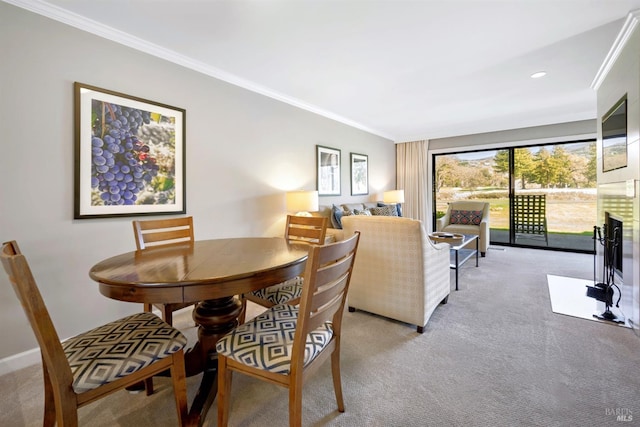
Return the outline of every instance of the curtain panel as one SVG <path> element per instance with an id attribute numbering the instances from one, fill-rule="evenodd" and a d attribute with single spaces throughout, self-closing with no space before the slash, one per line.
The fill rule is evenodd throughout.
<path id="1" fill-rule="evenodd" d="M 403 216 L 421 220 L 428 231 L 431 218 L 427 217 L 429 212 L 427 199 L 428 193 L 428 140 L 421 140 L 396 144 L 396 167 L 397 175 L 396 180 L 398 189 L 404 189 L 405 197 L 405 202 L 403 208 Z"/>

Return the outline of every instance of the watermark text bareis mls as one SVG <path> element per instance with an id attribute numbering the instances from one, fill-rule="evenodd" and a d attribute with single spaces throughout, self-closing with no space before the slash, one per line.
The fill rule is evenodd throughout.
<path id="1" fill-rule="evenodd" d="M 616 421 L 625 421 L 629 422 L 633 421 L 633 414 L 631 409 L 627 408 L 605 408 L 605 412 L 607 416 L 611 416 L 616 418 Z"/>

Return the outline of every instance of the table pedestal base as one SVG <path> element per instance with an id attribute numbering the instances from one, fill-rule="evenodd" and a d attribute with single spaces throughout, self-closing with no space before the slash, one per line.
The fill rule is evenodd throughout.
<path id="1" fill-rule="evenodd" d="M 193 312 L 193 320 L 199 325 L 198 334 L 198 342 L 185 356 L 185 363 L 187 370 L 187 377 L 203 373 L 202 379 L 199 388 L 189 411 L 190 420 L 193 425 L 201 426 L 205 417 L 217 394 L 217 355 L 215 347 L 218 340 L 238 325 L 238 319 L 242 310 L 242 304 L 238 299 L 232 296 L 198 303 Z"/>

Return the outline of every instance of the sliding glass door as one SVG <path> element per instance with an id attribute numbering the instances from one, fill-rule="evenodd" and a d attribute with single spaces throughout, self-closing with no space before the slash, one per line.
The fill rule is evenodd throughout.
<path id="1" fill-rule="evenodd" d="M 435 218 L 443 215 L 450 201 L 469 199 L 490 202 L 491 242 L 495 244 L 536 247 L 584 252 L 593 252 L 593 227 L 596 223 L 596 164 L 595 141 L 582 141 L 570 143 L 563 143 L 434 155 L 433 195 Z"/>
<path id="2" fill-rule="evenodd" d="M 530 223 L 528 232 L 518 232 L 516 223 L 515 244 L 583 251 L 593 251 L 593 227 L 596 223 L 596 163 L 595 142 L 580 142 L 520 148 L 513 149 L 515 158 L 514 177 L 514 208 L 522 212 L 521 217 L 513 219 Z"/>
<path id="3" fill-rule="evenodd" d="M 443 216 L 446 212 L 448 203 L 458 200 L 469 200 L 490 202 L 491 241 L 498 243 L 509 243 L 509 172 L 508 150 L 492 150 L 488 151 L 465 152 L 450 154 L 438 155 L 434 156 L 434 197 L 436 218 Z M 506 163 L 498 164 L 495 159 L 507 159 Z"/>

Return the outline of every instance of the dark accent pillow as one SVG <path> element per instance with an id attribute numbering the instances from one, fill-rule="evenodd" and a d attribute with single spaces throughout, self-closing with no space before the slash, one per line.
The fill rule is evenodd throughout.
<path id="1" fill-rule="evenodd" d="M 340 229 L 342 229 L 341 219 L 343 215 L 343 210 L 335 205 L 333 205 L 330 219 L 332 224 L 333 228 Z"/>
<path id="2" fill-rule="evenodd" d="M 397 215 L 398 217 L 402 217 L 402 211 L 401 204 L 387 204 L 380 202 L 378 202 L 377 205 L 378 207 L 391 206 L 395 206 L 397 211 Z"/>
<path id="3" fill-rule="evenodd" d="M 477 225 L 481 224 L 483 211 L 461 210 L 452 210 L 450 216 L 450 224 L 471 225 Z"/>
<path id="4" fill-rule="evenodd" d="M 343 229 L 341 221 L 343 216 L 349 216 L 353 214 L 351 211 L 345 210 L 335 205 L 333 205 L 332 209 L 331 220 L 333 228 L 339 229 Z"/>
<path id="5" fill-rule="evenodd" d="M 385 206 L 378 207 L 374 207 L 370 208 L 371 213 L 372 215 L 385 216 L 398 216 L 396 207 L 392 205 L 383 205 Z"/>

